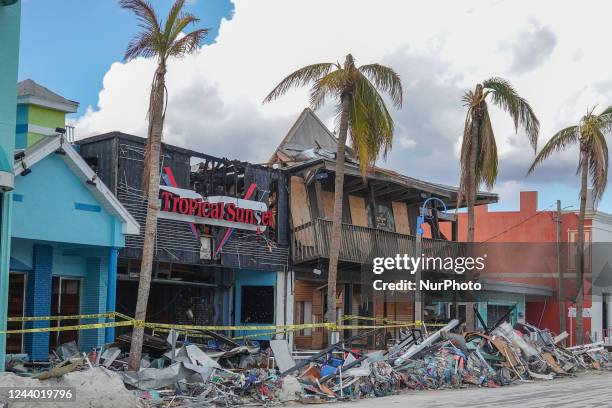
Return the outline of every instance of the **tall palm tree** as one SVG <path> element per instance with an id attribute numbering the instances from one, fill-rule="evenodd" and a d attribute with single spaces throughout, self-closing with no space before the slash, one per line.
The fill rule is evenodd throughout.
<path id="1" fill-rule="evenodd" d="M 528 102 L 518 94 L 511 84 L 503 78 L 494 77 L 476 85 L 475 90 L 466 92 L 463 97 L 464 104 L 467 108 L 460 157 L 460 164 L 461 170 L 457 204 L 457 209 L 465 196 L 468 210 L 467 243 L 474 243 L 474 209 L 478 188 L 483 184 L 490 190 L 496 182 L 498 171 L 498 159 L 496 142 L 491 121 L 488 110 L 488 100 L 501 109 L 507 112 L 513 120 L 517 133 L 519 126 L 523 128 L 530 143 L 535 151 L 539 132 L 539 122 Z M 473 309 L 469 298 L 466 308 L 466 319 L 469 326 L 473 326 Z"/>
<path id="2" fill-rule="evenodd" d="M 388 94 L 393 104 L 398 108 L 402 106 L 403 94 L 400 78 L 391 68 L 378 64 L 370 64 L 357 67 L 352 55 L 348 53 L 343 64 L 338 63 L 320 63 L 306 66 L 288 75 L 265 97 L 264 103 L 272 101 L 284 94 L 292 88 L 312 84 L 310 91 L 310 104 L 313 109 L 319 109 L 329 98 L 336 102 L 336 113 L 339 120 L 335 177 L 334 207 L 332 221 L 327 299 L 327 322 L 336 323 L 336 290 L 337 268 L 341 238 L 341 228 L 346 140 L 348 136 L 359 157 L 360 171 L 365 178 L 368 167 L 372 166 L 381 154 L 385 157 L 392 146 L 394 123 L 379 90 Z"/>
<path id="3" fill-rule="evenodd" d="M 183 11 L 185 0 L 176 0 L 169 12 L 164 24 L 158 17 L 151 4 L 145 0 L 119 0 L 120 6 L 134 12 L 142 30 L 129 42 L 123 59 L 128 61 L 138 57 L 156 58 L 157 64 L 151 87 L 148 112 L 148 136 L 145 155 L 145 166 L 143 174 L 143 191 L 147 201 L 147 212 L 137 301 L 135 315 L 135 320 L 145 320 L 150 287 L 152 266 L 155 253 L 155 241 L 159 208 L 158 200 L 160 177 L 160 157 L 165 111 L 166 93 L 165 76 L 169 59 L 173 57 L 182 57 L 198 50 L 202 40 L 208 33 L 208 29 L 197 29 L 188 33 L 183 33 L 186 28 L 200 20 L 193 15 Z M 140 366 L 144 327 L 134 327 L 130 352 L 129 369 L 137 370 Z"/>
<path id="4" fill-rule="evenodd" d="M 588 181 L 590 176 L 594 203 L 602 197 L 607 184 L 608 166 L 608 148 L 604 135 L 612 133 L 612 105 L 598 115 L 593 112 L 595 108 L 587 109 L 587 113 L 580 119 L 579 123 L 561 130 L 551 138 L 537 155 L 528 171 L 529 175 L 554 152 L 562 151 L 573 145 L 579 145 L 579 162 L 577 171 L 581 175 L 579 220 L 576 245 L 576 260 L 577 282 L 576 305 L 576 338 L 580 345 L 584 339 L 583 313 L 584 293 L 584 230 Z"/>

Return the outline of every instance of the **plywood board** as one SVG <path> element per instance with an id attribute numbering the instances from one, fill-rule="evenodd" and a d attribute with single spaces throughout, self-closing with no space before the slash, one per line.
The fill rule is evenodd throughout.
<path id="1" fill-rule="evenodd" d="M 349 204 L 352 223 L 354 225 L 365 227 L 368 226 L 366 209 L 365 205 L 365 201 L 363 197 L 349 195 L 348 198 Z"/>
<path id="2" fill-rule="evenodd" d="M 311 219 L 307 195 L 303 179 L 296 176 L 291 176 L 291 208 L 292 220 L 294 228 L 311 221 Z"/>
<path id="3" fill-rule="evenodd" d="M 333 216 L 334 204 L 334 192 L 327 191 L 321 190 L 321 197 L 323 213 L 326 219 L 332 220 Z"/>
<path id="4" fill-rule="evenodd" d="M 406 203 L 402 202 L 398 202 L 394 201 L 392 204 L 393 214 L 395 222 L 395 226 L 396 232 L 403 234 L 410 234 L 410 228 L 409 224 L 408 211 Z"/>

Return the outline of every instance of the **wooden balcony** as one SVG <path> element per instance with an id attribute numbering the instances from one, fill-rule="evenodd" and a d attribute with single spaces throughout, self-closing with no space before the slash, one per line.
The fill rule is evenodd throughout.
<path id="1" fill-rule="evenodd" d="M 342 224 L 342 229 L 339 261 L 361 264 L 371 264 L 374 257 L 394 257 L 398 254 L 407 254 L 411 256 L 416 256 L 416 236 L 409 235 L 378 229 L 347 224 Z M 331 239 L 332 221 L 318 218 L 294 229 L 292 243 L 293 263 L 299 264 L 322 258 L 329 258 L 329 250 Z M 450 241 L 422 238 L 421 253 L 429 257 L 457 257 L 464 253 L 464 247 L 459 243 Z"/>

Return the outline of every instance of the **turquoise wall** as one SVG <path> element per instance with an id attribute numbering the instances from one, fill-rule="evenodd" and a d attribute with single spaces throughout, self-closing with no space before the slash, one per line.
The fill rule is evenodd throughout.
<path id="1" fill-rule="evenodd" d="M 0 146 L 11 163 L 12 153 L 14 149 L 14 144 L 16 117 L 16 104 L 19 49 L 20 11 L 20 2 L 10 6 L 0 6 L 0 39 L 2 59 L 2 63 L 0 63 Z"/>
<path id="2" fill-rule="evenodd" d="M 16 177 L 13 201 L 13 219 L 12 236 L 18 238 L 65 243 L 69 243 L 110 247 L 124 247 L 124 237 L 121 231 L 121 222 L 103 208 L 83 181 L 79 180 L 59 155 L 51 154 L 33 166 L 30 175 Z"/>
<path id="3" fill-rule="evenodd" d="M 18 63 L 19 59 L 19 41 L 21 1 L 9 6 L 0 6 L 0 52 L 2 56 L 0 64 L 0 170 L 12 172 L 15 136 Z M 0 330 L 6 330 L 10 243 L 11 211 L 12 193 L 0 193 L 0 199 L 2 203 L 0 213 Z M 5 335 L 0 334 L 0 372 L 4 371 L 5 363 Z"/>
<path id="4" fill-rule="evenodd" d="M 487 318 L 488 305 L 511 306 L 517 304 L 511 315 L 511 323 L 514 324 L 518 321 L 525 319 L 525 310 L 526 304 L 525 299 L 525 295 L 521 294 L 500 292 L 479 292 L 476 296 L 475 302 L 482 317 L 487 326 L 496 322 L 489 322 Z M 440 302 L 436 304 L 436 314 L 441 315 L 448 305 L 452 304 L 452 302 Z M 480 323 L 474 315 L 477 326 L 481 327 Z"/>
<path id="5" fill-rule="evenodd" d="M 53 243 L 23 239 L 13 238 L 11 245 L 11 258 L 31 269 L 33 256 L 33 245 L 38 243 L 53 246 L 53 255 L 52 274 L 56 276 L 74 277 L 78 278 L 85 277 L 87 273 L 86 268 L 86 260 L 85 256 L 90 253 L 89 247 L 81 247 L 68 249 L 61 245 Z M 83 252 L 83 256 L 73 255 L 78 253 Z"/>
<path id="6" fill-rule="evenodd" d="M 235 274 L 235 325 L 245 325 L 241 323 L 241 313 L 242 299 L 241 295 L 242 291 L 242 286 L 276 286 L 276 272 L 265 271 L 246 269 L 236 269 Z M 238 331 L 235 336 L 252 335 L 262 332 L 256 331 Z M 257 337 L 254 339 L 271 339 L 270 335 Z M 266 325 L 267 324 L 248 324 L 254 326 Z M 262 330 L 266 333 L 270 332 L 272 330 Z"/>

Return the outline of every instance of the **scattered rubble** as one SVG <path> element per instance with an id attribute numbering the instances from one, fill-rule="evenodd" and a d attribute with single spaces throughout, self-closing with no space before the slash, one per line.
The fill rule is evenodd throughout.
<path id="1" fill-rule="evenodd" d="M 310 404 L 392 395 L 404 389 L 416 390 L 473 387 L 498 387 L 537 380 L 548 381 L 560 376 L 572 376 L 587 370 L 612 370 L 612 361 L 602 342 L 566 348 L 562 345 L 567 333 L 556 335 L 523 322 L 512 326 L 504 321 L 482 331 L 458 333 L 459 321 L 453 320 L 438 330 L 423 338 L 420 330 L 402 330 L 402 337 L 386 350 L 367 351 L 353 346 L 362 340 L 375 337 L 379 329 L 370 330 L 340 341 L 307 357 L 293 355 L 285 340 L 262 342 L 230 339 L 218 333 L 193 332 L 179 342 L 176 332 L 171 332 L 168 338 L 148 335 L 144 343 L 141 369 L 136 372 L 127 371 L 127 335 L 118 337 L 118 343 L 83 357 L 74 344 L 61 345 L 53 354 L 50 367 L 33 371 L 23 359 L 11 360 L 6 368 L 14 373 L 6 373 L 0 379 L 4 386 L 47 386 L 51 384 L 76 387 L 77 399 L 93 407 L 128 406 L 163 407 L 189 407 L 253 405 L 269 405 L 292 401 Z M 202 344 L 188 341 L 205 335 L 209 340 Z"/>

